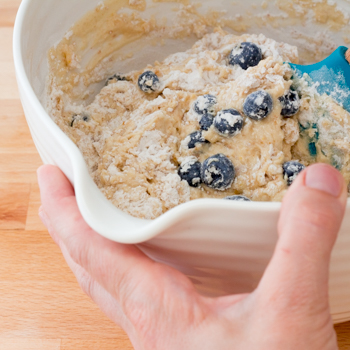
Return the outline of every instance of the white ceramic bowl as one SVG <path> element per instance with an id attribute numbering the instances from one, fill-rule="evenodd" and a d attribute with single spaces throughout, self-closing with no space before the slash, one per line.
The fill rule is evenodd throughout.
<path id="1" fill-rule="evenodd" d="M 257 284 L 272 254 L 277 238 L 276 225 L 280 208 L 280 203 L 250 203 L 203 199 L 180 205 L 153 221 L 136 219 L 120 211 L 107 201 L 89 176 L 84 160 L 78 149 L 50 118 L 40 102 L 45 86 L 45 81 L 48 70 L 46 59 L 48 49 L 62 38 L 69 28 L 74 23 L 85 13 L 96 6 L 99 0 L 23 0 L 16 21 L 14 35 L 14 58 L 20 95 L 27 120 L 34 141 L 44 163 L 54 164 L 60 167 L 74 185 L 79 208 L 86 222 L 100 234 L 112 240 L 124 243 L 141 243 L 140 247 L 151 257 L 178 268 L 192 278 L 201 292 L 210 295 L 218 295 L 230 293 L 251 291 Z M 330 300 L 333 317 L 335 322 L 350 320 L 350 206 L 348 203 L 347 212 L 332 256 L 330 286 Z M 318 30 L 326 30 L 321 25 L 307 22 L 294 23 L 293 28 L 287 27 L 278 29 L 271 27 L 249 28 L 250 33 L 263 33 L 277 40 L 286 41 L 292 44 L 303 44 L 307 43 L 296 39 L 296 32 L 313 34 Z M 128 63 L 125 68 L 139 68 L 159 58 L 156 50 L 137 53 L 138 60 Z M 202 4 L 208 8 L 214 4 L 216 9 L 227 9 L 227 16 L 237 15 L 237 7 L 232 7 L 232 1 L 226 0 L 219 2 L 203 0 Z M 261 0 L 247 0 L 238 4 L 240 13 L 262 11 Z M 152 11 L 156 16 L 171 15 L 171 2 L 152 5 Z M 189 43 L 180 41 L 175 46 L 173 41 L 161 50 L 163 55 L 189 47 Z M 344 44 L 340 33 L 330 31 L 326 33 L 336 45 Z M 336 2 L 345 10 L 350 10 L 350 0 L 341 0 Z"/>

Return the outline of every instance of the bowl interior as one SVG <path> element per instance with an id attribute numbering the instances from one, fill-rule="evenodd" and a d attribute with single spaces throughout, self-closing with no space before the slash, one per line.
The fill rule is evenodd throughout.
<path id="1" fill-rule="evenodd" d="M 236 206 L 232 203 L 220 203 L 214 200 L 200 200 L 178 206 L 152 222 L 136 219 L 123 213 L 106 200 L 88 174 L 84 161 L 77 148 L 50 119 L 43 107 L 46 78 L 48 73 L 47 54 L 49 49 L 61 40 L 73 24 L 89 11 L 94 9 L 101 2 L 97 0 L 44 0 L 23 0 L 17 20 L 15 32 L 15 60 L 22 99 L 28 122 L 38 149 L 44 161 L 59 165 L 75 186 L 79 207 L 85 219 L 91 227 L 104 236 L 123 243 L 136 243 L 145 241 L 161 233 L 165 233 L 168 228 L 187 217 L 198 212 L 199 208 L 211 208 L 212 222 L 215 223 L 216 214 L 225 210 L 228 216 Z M 304 61 L 309 62 L 323 58 L 339 45 L 345 45 L 349 37 L 350 28 L 347 24 L 350 19 L 345 12 L 337 9 L 350 9 L 350 0 L 339 0 L 333 5 L 323 1 L 301 1 L 281 0 L 275 1 L 247 0 L 242 2 L 202 0 L 197 10 L 199 15 L 207 18 L 208 30 L 218 24 L 230 32 L 240 34 L 244 32 L 253 33 L 262 33 L 279 41 L 283 41 L 299 46 Z M 143 37 L 121 48 L 120 52 L 133 52 L 132 56 L 122 61 L 117 60 L 105 75 L 115 71 L 122 72 L 142 68 L 148 63 L 163 59 L 171 53 L 185 50 L 198 39 L 194 34 L 176 39 L 167 39 L 155 44 L 153 38 Z M 174 15 L 182 8 L 184 3 L 191 5 L 191 1 L 171 1 L 155 2 L 148 0 L 146 11 L 136 11 L 137 15 L 146 19 L 153 17 L 157 20 L 170 26 L 175 25 L 178 18 Z M 252 215 L 266 211 L 271 214 L 271 223 L 280 207 L 279 203 L 255 203 L 247 207 L 238 207 Z M 98 50 L 98 45 L 92 49 L 88 47 L 81 52 L 82 57 L 88 57 Z M 130 0 L 107 0 L 104 4 L 119 4 L 126 7 Z M 93 85 L 94 93 L 98 93 L 103 83 Z M 39 131 L 40 124 L 47 126 L 48 130 Z M 121 11 L 131 12 L 130 7 Z M 56 157 L 55 151 L 63 153 Z"/>
<path id="2" fill-rule="evenodd" d="M 322 1 L 300 1 L 280 0 L 276 2 L 272 1 L 250 0 L 235 2 L 228 0 L 217 2 L 210 0 L 202 0 L 197 12 L 204 15 L 213 12 L 219 14 L 217 22 L 230 32 L 238 34 L 247 33 L 262 33 L 278 41 L 286 42 L 298 46 L 303 62 L 310 62 L 322 59 L 332 52 L 336 47 L 349 43 L 350 26 L 343 25 L 350 20 L 345 10 L 350 10 L 350 0 L 335 0 L 337 8 L 330 4 L 328 9 Z M 48 71 L 47 60 L 47 52 L 55 43 L 59 42 L 72 25 L 81 18 L 84 14 L 93 9 L 101 2 L 97 0 L 47 0 L 43 2 L 39 0 L 27 0 L 21 5 L 26 8 L 23 24 L 22 50 L 24 67 L 31 85 L 38 99 L 42 101 L 45 88 L 45 83 Z M 185 38 L 165 40 L 162 46 L 156 46 L 144 36 L 121 50 L 134 51 L 134 57 L 116 62 L 111 71 L 125 72 L 143 67 L 148 63 L 152 63 L 156 60 L 161 60 L 171 53 L 186 50 L 198 39 L 194 36 Z M 178 1 L 156 2 L 147 0 L 147 9 L 141 13 L 141 17 L 148 18 L 152 16 L 163 21 L 165 17 L 168 25 L 175 23 L 174 7 L 180 8 Z M 341 12 L 326 16 L 325 11 L 334 11 L 340 7 Z M 129 1 L 121 0 L 115 2 L 127 5 Z M 89 48 L 82 55 L 91 55 Z M 100 86 L 96 86 L 96 92 L 100 90 Z"/>

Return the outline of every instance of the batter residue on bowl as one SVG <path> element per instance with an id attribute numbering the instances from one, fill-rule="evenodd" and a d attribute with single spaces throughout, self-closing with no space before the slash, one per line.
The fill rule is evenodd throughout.
<path id="1" fill-rule="evenodd" d="M 318 95 L 314 87 L 308 84 L 307 79 L 291 80 L 293 73 L 286 62 L 298 63 L 298 52 L 296 47 L 269 39 L 262 35 L 248 35 L 236 36 L 219 29 L 203 37 L 190 50 L 171 55 L 162 62 L 156 62 L 141 70 L 112 76 L 90 104 L 64 104 L 64 92 L 57 93 L 54 87 L 55 74 L 59 80 L 58 70 L 51 69 L 51 111 L 55 110 L 54 119 L 77 145 L 83 154 L 95 182 L 108 199 L 123 211 L 140 218 L 153 219 L 175 206 L 197 198 L 222 198 L 235 195 L 242 195 L 254 201 L 280 201 L 294 177 L 303 167 L 318 162 L 329 163 L 339 169 L 349 184 L 350 178 L 350 115 L 329 97 Z M 74 48 L 65 48 L 65 55 L 70 51 L 70 60 L 74 61 Z M 252 54 L 251 58 L 244 50 L 245 43 Z"/>

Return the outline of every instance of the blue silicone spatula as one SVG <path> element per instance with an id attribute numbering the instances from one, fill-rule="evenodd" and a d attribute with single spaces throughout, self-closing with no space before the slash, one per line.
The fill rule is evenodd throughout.
<path id="1" fill-rule="evenodd" d="M 316 87 L 319 94 L 321 95 L 325 93 L 330 96 L 346 110 L 350 113 L 350 49 L 342 46 L 336 50 L 326 59 L 318 63 L 310 65 L 299 65 L 290 63 L 291 67 L 295 70 L 295 74 L 302 77 L 305 72 L 310 76 L 312 83 L 316 83 Z"/>

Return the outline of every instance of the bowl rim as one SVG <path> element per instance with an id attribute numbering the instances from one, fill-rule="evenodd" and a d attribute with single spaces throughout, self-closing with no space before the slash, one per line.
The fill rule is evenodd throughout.
<path id="1" fill-rule="evenodd" d="M 22 0 L 15 21 L 13 37 L 13 53 L 17 82 L 23 91 L 36 113 L 36 117 L 45 125 L 70 157 L 70 162 L 73 169 L 73 173 L 74 185 L 78 206 L 81 213 L 88 225 L 97 232 L 106 238 L 123 243 L 133 244 L 147 241 L 157 236 L 173 225 L 192 215 L 199 215 L 201 211 L 214 208 L 220 210 L 231 210 L 238 214 L 241 212 L 260 213 L 278 213 L 281 208 L 281 202 L 237 202 L 219 199 L 206 198 L 194 200 L 181 204 L 170 210 L 153 220 L 137 219 L 115 207 L 116 218 L 122 213 L 134 221 L 134 229 L 123 235 L 118 234 L 114 231 L 104 229 L 96 216 L 87 208 L 84 197 L 84 189 L 80 180 L 87 176 L 92 180 L 89 174 L 83 157 L 79 149 L 73 142 L 56 124 L 45 110 L 34 91 L 25 70 L 22 52 L 22 42 L 23 24 L 29 8 L 34 0 Z M 23 104 L 23 97 L 21 93 L 21 99 Z"/>

